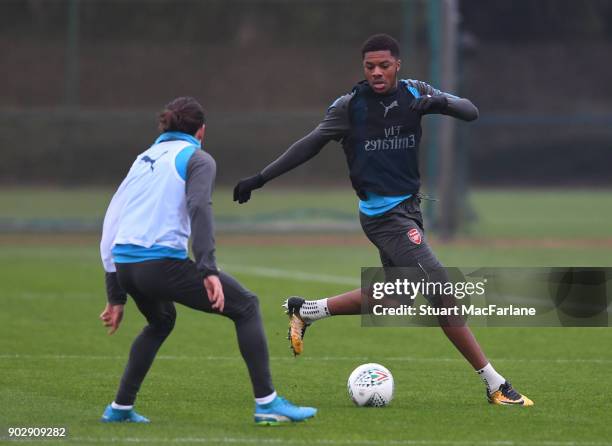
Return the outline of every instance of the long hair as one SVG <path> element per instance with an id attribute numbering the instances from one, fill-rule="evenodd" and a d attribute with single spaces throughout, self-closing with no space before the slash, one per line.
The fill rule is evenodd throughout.
<path id="1" fill-rule="evenodd" d="M 205 122 L 205 117 L 203 109 L 197 100 L 192 97 L 178 97 L 166 105 L 164 110 L 159 114 L 158 121 L 158 127 L 161 132 L 177 131 L 193 135 L 200 129 Z"/>

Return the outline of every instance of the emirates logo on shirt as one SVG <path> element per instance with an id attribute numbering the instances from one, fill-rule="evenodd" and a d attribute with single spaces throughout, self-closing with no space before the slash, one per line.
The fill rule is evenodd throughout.
<path id="1" fill-rule="evenodd" d="M 410 241 L 419 246 L 422 242 L 422 237 L 420 233 L 416 228 L 411 228 L 407 233 L 408 237 Z"/>

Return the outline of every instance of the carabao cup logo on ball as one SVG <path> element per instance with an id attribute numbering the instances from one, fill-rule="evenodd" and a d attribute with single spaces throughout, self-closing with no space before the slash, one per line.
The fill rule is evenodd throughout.
<path id="1" fill-rule="evenodd" d="M 389 380 L 390 376 L 388 372 L 384 371 L 379 368 L 368 368 L 367 370 L 363 370 L 358 376 L 355 381 L 355 385 L 359 387 L 367 387 L 380 385 Z"/>
<path id="2" fill-rule="evenodd" d="M 351 374 L 348 380 L 348 389 L 349 395 L 355 404 L 360 406 L 383 407 L 390 403 L 393 397 L 394 389 L 394 381 L 391 372 L 381 364 L 369 363 L 357 367 Z"/>

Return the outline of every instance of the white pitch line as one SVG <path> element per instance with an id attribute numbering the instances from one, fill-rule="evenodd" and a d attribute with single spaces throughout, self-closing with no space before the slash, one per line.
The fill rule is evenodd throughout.
<path id="1" fill-rule="evenodd" d="M 452 446 L 557 446 L 612 446 L 611 442 L 567 441 L 524 441 L 502 440 L 489 441 L 457 440 L 421 440 L 415 439 L 393 440 L 375 440 L 365 439 L 361 440 L 311 439 L 262 438 L 250 437 L 187 437 L 165 438 L 143 437 L 111 437 L 107 438 L 83 437 L 68 437 L 63 440 L 79 443 L 137 443 L 187 444 L 191 443 L 208 444 L 264 444 L 323 445 L 361 445 L 365 446 L 374 445 L 405 446 L 431 446 L 435 445 Z M 17 441 L 23 442 L 58 441 L 58 439 L 46 438 L 35 439 L 21 438 Z"/>
<path id="2" fill-rule="evenodd" d="M 261 277 L 265 277 L 279 279 L 286 279 L 298 281 L 309 282 L 343 285 L 351 286 L 355 288 L 360 287 L 360 279 L 358 274 L 354 277 L 332 275 L 288 270 L 266 267 L 258 267 L 242 265 L 224 265 L 224 269 L 230 272 L 238 273 Z M 100 289 L 100 292 L 48 292 L 50 293 L 24 291 L 11 294 L 11 297 L 23 299 L 81 299 L 101 296 L 104 290 Z"/>
<path id="3" fill-rule="evenodd" d="M 98 297 L 104 301 L 104 290 L 100 289 L 99 291 L 81 292 L 37 292 L 23 291 L 9 294 L 10 297 L 21 299 L 88 299 L 92 297 Z"/>
<path id="4" fill-rule="evenodd" d="M 295 271 L 266 267 L 260 267 L 241 265 L 225 265 L 224 268 L 231 272 L 246 274 L 264 277 L 277 278 L 313 282 L 334 284 L 349 285 L 359 287 L 360 285 L 359 273 L 354 277 L 341 276 L 315 273 L 308 273 L 299 271 Z"/>
<path id="5" fill-rule="evenodd" d="M 378 361 L 399 362 L 433 363 L 442 362 L 465 362 L 463 358 L 428 358 L 403 356 L 397 357 L 359 356 L 329 356 L 315 357 L 309 356 L 297 358 L 290 356 L 271 356 L 270 361 L 317 362 L 370 361 L 374 359 Z M 6 354 L 0 354 L 0 360 L 23 359 L 68 360 L 124 360 L 128 355 L 92 355 L 36 354 Z M 612 359 L 596 358 L 552 358 L 548 359 L 542 358 L 493 358 L 492 360 L 498 362 L 543 363 L 569 364 L 574 363 L 601 364 L 612 364 Z M 176 355 L 158 355 L 155 360 L 186 361 L 243 361 L 238 354 L 234 356 L 198 356 Z"/>

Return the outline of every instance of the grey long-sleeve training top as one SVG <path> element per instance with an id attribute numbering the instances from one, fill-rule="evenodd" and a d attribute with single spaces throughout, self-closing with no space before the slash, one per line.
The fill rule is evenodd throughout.
<path id="1" fill-rule="evenodd" d="M 293 144 L 280 156 L 261 171 L 264 181 L 269 181 L 304 163 L 316 155 L 331 140 L 341 141 L 350 129 L 348 110 L 348 105 L 354 93 L 349 93 L 338 98 L 329 108 L 324 118 L 314 130 Z M 406 80 L 408 86 L 416 88 L 420 96 L 429 95 L 446 95 L 448 106 L 442 114 L 468 121 L 476 120 L 478 116 L 478 109 L 470 100 L 452 95 L 441 91 L 424 82 L 416 80 Z"/>

